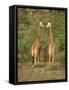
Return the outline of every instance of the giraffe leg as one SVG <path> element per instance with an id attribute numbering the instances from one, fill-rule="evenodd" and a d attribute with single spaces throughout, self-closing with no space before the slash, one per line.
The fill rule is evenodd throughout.
<path id="1" fill-rule="evenodd" d="M 40 52 L 39 50 L 38 57 L 38 65 L 40 61 Z"/>
<path id="2" fill-rule="evenodd" d="M 52 63 L 56 62 L 55 61 L 55 54 L 53 52 L 52 57 Z"/>
<path id="3" fill-rule="evenodd" d="M 35 48 L 35 55 L 34 64 L 36 65 L 37 64 L 38 56 L 38 50 L 39 49 Z"/>
<path id="4" fill-rule="evenodd" d="M 49 47 L 49 65 L 51 62 L 51 51 Z"/>
<path id="5" fill-rule="evenodd" d="M 32 64 L 34 64 L 34 56 L 32 56 Z"/>
<path id="6" fill-rule="evenodd" d="M 52 57 L 52 65 L 54 62 L 54 57 Z"/>
<path id="7" fill-rule="evenodd" d="M 51 62 L 51 57 L 49 55 L 49 65 Z"/>
<path id="8" fill-rule="evenodd" d="M 39 65 L 39 56 L 37 56 L 37 62 Z"/>
<path id="9" fill-rule="evenodd" d="M 35 66 L 37 62 L 36 63 L 36 58 L 35 56 L 34 62 Z"/>

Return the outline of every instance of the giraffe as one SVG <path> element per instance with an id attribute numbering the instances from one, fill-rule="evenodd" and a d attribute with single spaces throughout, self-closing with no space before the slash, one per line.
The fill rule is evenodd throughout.
<path id="1" fill-rule="evenodd" d="M 40 59 L 40 51 L 41 47 L 40 36 L 40 28 L 44 27 L 43 23 L 41 22 L 43 21 L 40 21 L 38 30 L 37 31 L 37 35 L 35 40 L 31 48 L 31 52 L 32 60 L 32 64 L 36 65 L 38 60 L 39 63 Z"/>
<path id="2" fill-rule="evenodd" d="M 48 22 L 46 26 L 46 28 L 49 28 L 50 32 L 49 31 L 49 35 L 50 33 L 49 40 L 48 52 L 49 58 L 49 64 L 52 63 L 56 62 L 55 61 L 55 57 L 56 49 L 56 45 L 55 38 L 52 31 L 52 27 L 51 22 Z"/>

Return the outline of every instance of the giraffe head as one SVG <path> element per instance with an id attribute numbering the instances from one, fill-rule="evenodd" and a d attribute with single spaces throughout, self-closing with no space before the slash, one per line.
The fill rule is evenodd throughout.
<path id="1" fill-rule="evenodd" d="M 39 23 L 39 27 L 42 27 L 43 29 L 44 25 L 42 21 L 41 20 Z"/>
<path id="2" fill-rule="evenodd" d="M 46 26 L 48 28 L 52 27 L 51 26 L 51 22 L 48 22 Z"/>

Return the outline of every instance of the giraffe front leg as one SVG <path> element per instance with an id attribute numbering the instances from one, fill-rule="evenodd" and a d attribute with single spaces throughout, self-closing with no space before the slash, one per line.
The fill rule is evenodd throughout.
<path id="1" fill-rule="evenodd" d="M 51 50 L 49 48 L 49 65 L 51 62 Z"/>
<path id="2" fill-rule="evenodd" d="M 39 51 L 38 58 L 38 65 L 40 62 L 40 53 Z"/>
<path id="3" fill-rule="evenodd" d="M 49 65 L 51 62 L 51 57 L 49 55 Z"/>
<path id="4" fill-rule="evenodd" d="M 53 54 L 52 59 L 52 65 L 55 61 L 55 56 Z"/>
<path id="5" fill-rule="evenodd" d="M 32 66 L 33 68 L 36 64 L 36 57 L 34 57 L 34 60 Z"/>
<path id="6" fill-rule="evenodd" d="M 52 52 L 52 63 L 56 62 L 55 61 L 55 48 Z"/>
<path id="7" fill-rule="evenodd" d="M 36 57 L 34 59 L 34 64 L 36 65 L 37 64 Z"/>

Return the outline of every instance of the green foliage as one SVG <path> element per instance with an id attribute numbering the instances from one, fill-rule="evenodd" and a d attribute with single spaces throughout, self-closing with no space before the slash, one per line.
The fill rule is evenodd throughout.
<path id="1" fill-rule="evenodd" d="M 58 57 L 57 55 L 57 59 L 61 64 L 63 66 L 65 66 L 65 51 L 61 51 L 63 52 L 59 52 Z"/>

